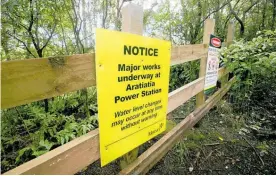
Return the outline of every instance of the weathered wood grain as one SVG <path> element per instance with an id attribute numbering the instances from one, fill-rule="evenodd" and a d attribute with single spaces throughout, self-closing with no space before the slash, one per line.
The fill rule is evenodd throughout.
<path id="1" fill-rule="evenodd" d="M 202 77 L 190 83 L 185 85 L 178 89 L 170 93 L 169 92 L 168 109 L 168 113 L 170 113 L 171 112 L 182 104 L 184 103 L 197 94 L 204 89 L 204 78 Z"/>
<path id="2" fill-rule="evenodd" d="M 60 95 L 65 93 L 96 85 L 95 84 L 96 79 L 95 72 L 95 63 L 94 54 L 83 54 L 79 55 L 38 59 L 21 60 L 4 62 L 1 63 L 2 69 L 2 87 L 1 91 L 2 109 L 13 107 L 24 104 Z"/>
<path id="3" fill-rule="evenodd" d="M 206 44 L 208 48 L 209 47 L 210 35 L 214 33 L 215 25 L 215 21 L 212 19 L 207 19 L 204 24 L 203 45 L 204 44 Z M 200 66 L 199 77 L 205 77 L 206 72 L 207 58 L 207 53 L 205 57 L 200 60 Z M 202 91 L 197 94 L 199 95 L 196 95 L 196 107 L 198 107 L 205 103 L 205 96 L 204 91 Z"/>
<path id="4" fill-rule="evenodd" d="M 207 45 L 201 44 L 196 44 L 192 45 L 186 45 L 176 46 L 172 47 L 171 56 L 171 65 L 174 65 L 184 63 L 190 61 L 197 60 L 203 57 L 206 57 L 207 55 L 208 50 Z"/>
<path id="5" fill-rule="evenodd" d="M 218 79 L 220 79 L 225 76 L 225 75 L 229 73 L 229 72 L 225 67 L 221 67 L 220 69 L 219 67 L 218 74 Z M 226 80 L 226 82 L 227 82 L 227 81 Z"/>

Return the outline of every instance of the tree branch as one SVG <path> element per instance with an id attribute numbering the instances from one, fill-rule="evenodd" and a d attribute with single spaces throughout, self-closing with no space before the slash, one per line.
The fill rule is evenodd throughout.
<path id="1" fill-rule="evenodd" d="M 30 37 L 31 37 L 33 44 L 38 52 L 39 48 L 39 47 L 36 42 L 32 32 L 32 29 L 34 21 L 33 8 L 32 0 L 30 0 L 30 10 L 31 12 L 30 17 L 29 26 L 27 30 L 27 33 L 28 31 Z"/>
<path id="2" fill-rule="evenodd" d="M 11 20 L 13 23 L 13 25 L 16 25 L 17 24 L 27 30 L 29 29 L 24 25 L 17 21 L 12 17 L 11 16 L 9 13 L 5 13 L 5 11 L 3 14 L 7 15 Z"/>
<path id="3" fill-rule="evenodd" d="M 35 20 L 36 24 L 35 22 L 35 30 L 36 42 L 38 46 L 39 49 L 40 47 L 40 43 L 38 33 L 38 19 L 39 13 L 38 15 L 38 10 L 36 9 L 36 16 L 34 20 Z M 38 2 L 37 0 L 36 2 L 36 8 L 38 7 L 39 7 Z"/>
<path id="4" fill-rule="evenodd" d="M 240 35 L 243 36 L 244 32 L 244 26 L 243 21 L 239 18 L 237 14 L 233 9 L 231 5 L 231 3 L 229 3 L 229 6 L 231 14 L 233 14 L 235 18 L 240 24 L 241 28 L 240 26 Z"/>
<path id="5" fill-rule="evenodd" d="M 52 30 L 49 37 L 48 38 L 46 42 L 41 49 L 42 50 L 47 46 L 53 35 L 55 31 L 57 25 L 57 21 L 56 21 Z"/>
<path id="6" fill-rule="evenodd" d="M 8 32 L 7 33 L 7 34 L 15 39 L 24 45 L 24 46 L 28 52 L 29 53 L 34 57 L 36 57 L 30 50 L 26 44 L 25 42 L 24 42 L 20 39 L 14 35 L 13 35 Z"/>
<path id="7" fill-rule="evenodd" d="M 249 11 L 252 9 L 250 8 L 252 8 L 260 2 L 262 1 L 258 0 L 256 1 L 249 6 L 243 13 L 245 14 Z"/>
<path id="8" fill-rule="evenodd" d="M 201 22 L 202 23 L 204 23 L 205 20 L 211 16 L 209 15 L 213 15 L 212 14 L 217 12 L 226 6 L 226 5 L 231 3 L 232 1 L 233 0 L 229 0 L 227 1 L 223 4 L 221 5 L 223 6 L 218 7 L 214 10 L 210 12 L 207 16 L 205 16 Z"/>

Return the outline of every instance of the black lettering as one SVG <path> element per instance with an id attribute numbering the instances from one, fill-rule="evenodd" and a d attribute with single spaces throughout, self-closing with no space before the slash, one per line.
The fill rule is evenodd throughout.
<path id="1" fill-rule="evenodd" d="M 125 71 L 125 64 L 119 64 L 118 67 L 118 71 Z"/>
<path id="2" fill-rule="evenodd" d="M 119 125 L 123 125 L 124 119 L 119 120 L 114 122 L 113 121 L 111 127 L 114 127 Z"/>
<path id="3" fill-rule="evenodd" d="M 129 54 L 127 55 L 131 55 L 131 46 L 128 46 L 124 45 L 124 55 Z"/>
<path id="4" fill-rule="evenodd" d="M 158 49 L 154 49 L 154 56 L 158 56 Z"/>
<path id="5" fill-rule="evenodd" d="M 134 46 L 132 49 L 132 54 L 137 55 L 138 55 L 139 51 L 138 47 Z"/>
<path id="6" fill-rule="evenodd" d="M 131 90 L 132 90 L 130 83 L 129 85 L 128 83 L 126 91 Z"/>
<path id="7" fill-rule="evenodd" d="M 141 51 L 141 55 L 143 56 L 143 52 L 145 48 L 143 47 L 139 47 Z"/>
<path id="8" fill-rule="evenodd" d="M 148 48 L 140 46 L 130 46 L 124 45 L 124 55 L 134 55 L 149 56 L 158 56 L 158 49 L 154 48 Z"/>
<path id="9" fill-rule="evenodd" d="M 120 102 L 122 102 L 132 100 L 138 98 L 139 94 L 139 93 L 130 95 L 122 96 L 115 96 L 115 103 Z"/>
<path id="10" fill-rule="evenodd" d="M 153 56 L 153 49 L 151 48 L 148 49 L 148 54 L 149 56 Z M 151 53 L 150 54 L 150 52 L 151 52 Z"/>
<path id="11" fill-rule="evenodd" d="M 116 96 L 115 98 L 115 102 L 116 104 L 119 99 L 120 101 L 120 96 Z"/>

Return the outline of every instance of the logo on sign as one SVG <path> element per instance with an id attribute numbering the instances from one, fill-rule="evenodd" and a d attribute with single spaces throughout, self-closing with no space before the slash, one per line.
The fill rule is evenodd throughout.
<path id="1" fill-rule="evenodd" d="M 212 45 L 216 47 L 220 47 L 221 45 L 221 40 L 218 38 L 212 38 L 211 41 Z"/>

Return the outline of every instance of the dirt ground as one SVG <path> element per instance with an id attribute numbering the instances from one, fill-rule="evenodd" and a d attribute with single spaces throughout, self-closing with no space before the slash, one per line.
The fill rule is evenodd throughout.
<path id="1" fill-rule="evenodd" d="M 234 174 L 276 174 L 276 140 L 272 138 L 258 138 L 247 129 L 247 119 L 245 114 L 242 115 L 234 112 L 230 104 L 225 101 L 221 101 L 218 105 L 209 112 L 202 120 L 199 126 L 192 129 L 185 135 L 184 134 L 183 139 L 172 148 L 148 173 L 148 174 L 153 175 L 159 174 L 163 175 L 182 174 L 180 175 L 205 174 Z M 77 174 L 100 174 L 104 175 L 113 174 L 117 174 L 120 170 L 118 163 L 114 162 L 103 168 L 100 168 L 99 160 L 96 162 Z M 172 122 L 178 123 L 180 121 L 193 109 L 193 103 L 186 103 L 175 111 L 172 115 Z M 140 152 L 141 152 L 150 146 L 153 142 L 145 144 L 148 147 L 143 147 Z M 173 128 L 171 124 L 169 128 Z"/>
<path id="2" fill-rule="evenodd" d="M 168 152 L 168 154 L 151 169 L 148 174 L 164 174 L 168 175 L 173 174 L 222 174 L 226 175 L 230 174 L 234 175 L 239 174 L 276 174 L 276 139 L 257 138 L 246 129 L 246 117 L 234 113 L 228 103 L 222 101 L 219 105 L 208 113 L 203 119 L 198 128 L 193 128 L 173 149 Z M 180 114 L 174 114 L 178 116 Z"/>

